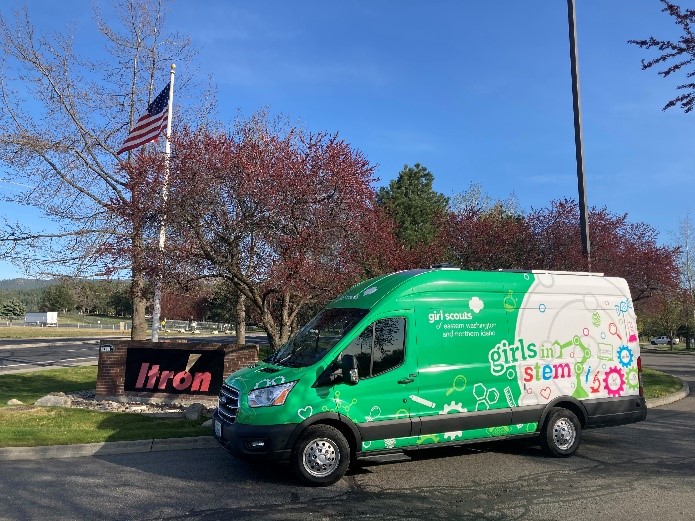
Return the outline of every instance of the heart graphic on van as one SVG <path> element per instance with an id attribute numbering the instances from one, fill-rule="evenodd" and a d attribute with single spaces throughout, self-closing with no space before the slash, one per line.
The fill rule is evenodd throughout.
<path id="1" fill-rule="evenodd" d="M 547 400 L 550 398 L 551 394 L 551 389 L 548 387 L 541 389 L 540 393 L 543 398 Z"/>
<path id="2" fill-rule="evenodd" d="M 303 420 L 308 418 L 309 417 L 313 414 L 313 410 L 312 406 L 306 406 L 306 407 L 299 409 L 298 412 L 299 417 L 303 419 Z"/>

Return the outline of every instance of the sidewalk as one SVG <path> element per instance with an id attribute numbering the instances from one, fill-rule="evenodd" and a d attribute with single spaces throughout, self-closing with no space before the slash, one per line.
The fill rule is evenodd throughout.
<path id="1" fill-rule="evenodd" d="M 173 450 L 205 449 L 212 448 L 217 446 L 213 436 L 201 436 L 201 437 L 161 439 L 134 441 L 109 442 L 75 445 L 64 445 L 32 447 L 0 448 L 0 461 L 15 460 L 32 460 L 48 458 L 65 458 L 87 456 L 97 456 L 119 454 L 155 452 Z M 684 381 L 681 390 L 669 396 L 647 400 L 648 409 L 658 407 L 672 403 L 684 398 L 689 394 L 689 385 Z"/>

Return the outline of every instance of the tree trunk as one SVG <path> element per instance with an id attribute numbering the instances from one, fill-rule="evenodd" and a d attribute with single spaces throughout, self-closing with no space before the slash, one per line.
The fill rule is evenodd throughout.
<path id="1" fill-rule="evenodd" d="M 236 308 L 236 343 L 242 345 L 246 343 L 246 314 L 245 310 L 246 304 L 246 296 L 239 292 Z"/>
<path id="2" fill-rule="evenodd" d="M 281 338 L 280 339 L 281 344 L 286 343 L 289 339 L 291 335 L 292 331 L 291 327 L 292 325 L 290 317 L 290 311 L 291 297 L 289 293 L 285 292 L 283 296 L 281 316 L 280 333 Z"/>
<path id="3" fill-rule="evenodd" d="M 132 317 L 131 340 L 147 340 L 147 326 L 145 314 L 147 301 L 145 295 L 144 258 L 144 246 L 142 236 L 142 231 L 139 227 L 134 226 L 132 237 L 132 280 L 131 293 L 133 305 Z"/>

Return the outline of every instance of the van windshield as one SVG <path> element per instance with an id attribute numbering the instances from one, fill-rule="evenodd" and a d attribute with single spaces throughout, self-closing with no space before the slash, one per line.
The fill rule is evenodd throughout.
<path id="1" fill-rule="evenodd" d="M 346 308 L 323 309 L 291 339 L 264 362 L 291 367 L 307 367 L 319 361 L 330 350 L 368 313 L 368 309 Z"/>

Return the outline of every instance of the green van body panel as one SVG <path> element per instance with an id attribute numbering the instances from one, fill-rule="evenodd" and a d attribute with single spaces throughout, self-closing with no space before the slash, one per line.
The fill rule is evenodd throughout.
<path id="1" fill-rule="evenodd" d="M 227 405 L 223 396 L 215 416 L 216 438 L 225 448 L 236 455 L 287 458 L 299 433 L 310 424 L 323 422 L 344 427 L 357 457 L 393 450 L 439 444 L 459 444 L 477 440 L 537 434 L 549 409 L 558 404 L 573 410 L 585 427 L 631 423 L 646 418 L 646 406 L 640 392 L 638 365 L 639 345 L 631 297 L 625 280 L 598 275 L 554 272 L 477 272 L 454 269 L 431 269 L 398 272 L 361 282 L 332 301 L 326 309 L 363 309 L 368 313 L 314 365 L 299 368 L 267 363 L 236 371 L 227 378 L 223 394 L 231 390 L 238 396 L 236 416 L 232 421 L 220 414 Z M 335 368 L 347 346 L 359 346 L 374 324 L 390 342 L 403 342 L 403 350 L 390 353 L 400 361 L 397 365 L 351 384 L 339 379 L 331 383 L 320 383 L 320 377 Z M 247 397 L 250 391 L 296 381 L 282 406 L 250 407 Z M 249 440 L 267 439 L 262 448 L 250 448 Z"/>

